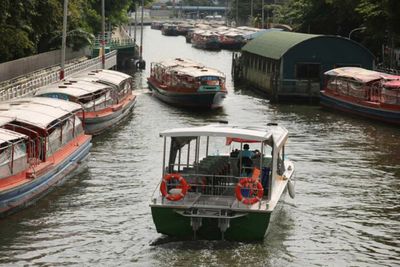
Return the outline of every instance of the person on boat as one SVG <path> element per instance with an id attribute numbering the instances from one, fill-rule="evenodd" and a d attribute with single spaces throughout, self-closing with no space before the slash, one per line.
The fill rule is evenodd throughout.
<path id="1" fill-rule="evenodd" d="M 249 150 L 249 146 L 248 144 L 244 144 L 243 148 L 244 149 L 240 151 L 238 156 L 243 158 L 247 157 L 245 158 L 250 158 L 250 160 L 253 156 L 254 158 L 254 152 Z"/>
<path id="2" fill-rule="evenodd" d="M 253 157 L 255 156 L 254 152 L 249 150 L 249 145 L 244 143 L 243 150 L 240 151 L 238 155 L 238 168 L 242 170 L 241 173 L 243 174 L 250 175 L 250 174 L 252 170 L 253 163 L 252 158 Z M 241 163 L 241 167 L 240 165 Z"/>

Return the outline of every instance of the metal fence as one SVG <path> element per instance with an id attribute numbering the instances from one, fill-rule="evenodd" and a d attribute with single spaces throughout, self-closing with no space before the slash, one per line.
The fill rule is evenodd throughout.
<path id="1" fill-rule="evenodd" d="M 9 100 L 13 98 L 22 97 L 33 95 L 36 90 L 41 87 L 55 82 L 59 81 L 59 70 L 53 70 L 36 76 L 30 79 L 22 81 L 18 81 L 14 83 L 11 83 L 0 89 L 0 101 Z M 81 71 L 94 69 L 102 67 L 101 61 L 101 57 L 86 60 L 78 63 L 74 63 L 70 65 L 65 68 L 65 77 L 67 77 Z M 116 65 L 116 61 L 117 51 L 113 51 L 106 54 L 106 69 L 110 68 Z"/>

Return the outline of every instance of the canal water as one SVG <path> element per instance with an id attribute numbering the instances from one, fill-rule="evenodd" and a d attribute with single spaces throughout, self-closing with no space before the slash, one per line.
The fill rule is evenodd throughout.
<path id="1" fill-rule="evenodd" d="M 146 71 L 135 74 L 138 102 L 132 115 L 111 132 L 95 138 L 90 158 L 82 172 L 33 206 L 0 221 L 0 264 L 5 266 L 16 265 L 32 265 L 55 266 L 63 265 L 138 266 L 375 266 L 394 266 L 400 264 L 400 129 L 390 126 L 323 110 L 318 106 L 284 104 L 275 105 L 244 88 L 235 88 L 230 75 L 231 51 L 209 52 L 192 48 L 183 37 L 164 37 L 161 32 L 146 27 L 144 33 L 144 59 L 148 62 Z M 294 200 L 287 198 L 270 230 L 264 242 L 248 243 L 217 241 L 181 241 L 168 239 L 157 233 L 153 224 L 149 206 L 150 198 L 160 179 L 162 155 L 162 139 L 157 135 L 160 131 L 173 127 L 204 125 L 217 120 L 226 120 L 233 124 L 264 125 L 269 122 L 276 122 L 286 127 L 290 134 L 287 156 L 296 162 L 296 196 Z M 221 110 L 209 112 L 193 112 L 173 107 L 160 102 L 149 93 L 146 84 L 150 62 L 175 57 L 189 58 L 219 69 L 226 73 L 229 94 Z"/>

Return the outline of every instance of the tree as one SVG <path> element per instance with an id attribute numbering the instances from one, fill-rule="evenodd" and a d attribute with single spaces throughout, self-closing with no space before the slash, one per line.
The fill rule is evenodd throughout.
<path id="1" fill-rule="evenodd" d="M 0 34 L 1 38 L 0 47 L 0 62 L 3 62 L 30 55 L 57 49 L 61 46 L 61 37 L 63 10 L 63 4 L 64 0 L 0 0 Z M 69 0 L 68 13 L 67 44 L 76 49 L 86 45 L 91 41 L 93 34 L 98 34 L 101 30 L 101 0 Z M 105 3 L 106 20 L 108 25 L 115 26 L 127 22 L 127 12 L 132 7 L 134 2 L 141 3 L 141 0 L 106 0 Z M 145 3 L 149 3 L 151 0 L 146 0 Z"/>
<path id="2" fill-rule="evenodd" d="M 291 0 L 284 5 L 279 13 L 280 19 L 284 23 L 289 24 L 297 31 L 316 34 L 341 35 L 340 36 L 347 37 L 352 30 L 363 26 L 367 29 L 362 33 L 358 32 L 353 39 L 362 43 L 376 55 L 381 54 L 381 50 L 382 44 L 389 44 L 392 46 L 396 46 L 400 44 L 400 12 L 400 1 L 396 0 Z"/>

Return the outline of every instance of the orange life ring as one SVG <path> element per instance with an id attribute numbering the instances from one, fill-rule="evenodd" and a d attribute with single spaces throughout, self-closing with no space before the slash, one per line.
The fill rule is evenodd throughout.
<path id="1" fill-rule="evenodd" d="M 176 173 L 170 173 L 165 175 L 162 181 L 160 186 L 160 190 L 163 196 L 167 198 L 168 200 L 173 201 L 177 201 L 183 198 L 186 194 L 189 187 L 186 181 L 180 174 Z M 181 192 L 177 194 L 169 194 L 167 191 L 167 182 L 171 180 L 178 180 L 180 184 L 180 185 L 176 187 L 181 189 Z"/>
<path id="2" fill-rule="evenodd" d="M 255 180 L 251 178 L 242 178 L 237 185 L 235 191 L 237 200 L 241 202 L 246 205 L 251 205 L 256 203 L 261 200 L 264 192 L 264 190 L 261 183 L 257 180 Z M 253 193 L 253 189 L 257 190 L 257 195 L 251 198 L 244 197 L 242 193 L 242 188 L 244 187 L 249 188 L 251 196 Z M 254 186 L 255 184 L 256 188 Z"/>

